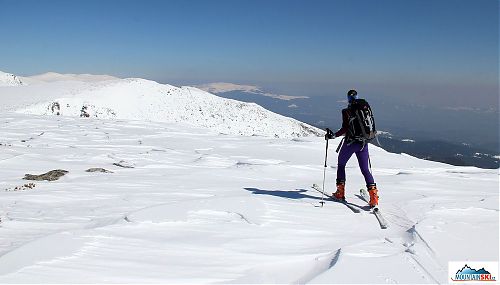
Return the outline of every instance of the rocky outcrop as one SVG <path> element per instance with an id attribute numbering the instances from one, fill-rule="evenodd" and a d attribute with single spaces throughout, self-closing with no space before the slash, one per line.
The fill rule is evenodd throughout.
<path id="1" fill-rule="evenodd" d="M 59 169 L 55 170 L 52 170 L 46 173 L 38 175 L 29 174 L 25 174 L 25 177 L 22 179 L 28 180 L 43 181 L 41 180 L 53 181 L 57 180 L 61 177 L 68 173 L 68 171 Z"/>
<path id="2" fill-rule="evenodd" d="M 103 168 L 90 168 L 85 171 L 87 172 L 95 172 L 110 173 L 114 173 L 111 171 L 107 170 Z"/>

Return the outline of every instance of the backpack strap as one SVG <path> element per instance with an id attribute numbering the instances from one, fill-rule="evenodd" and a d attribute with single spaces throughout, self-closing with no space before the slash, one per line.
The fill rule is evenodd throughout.
<path id="1" fill-rule="evenodd" d="M 367 144 L 367 143 L 364 139 L 362 142 L 362 147 L 360 151 L 362 151 L 365 147 Z"/>

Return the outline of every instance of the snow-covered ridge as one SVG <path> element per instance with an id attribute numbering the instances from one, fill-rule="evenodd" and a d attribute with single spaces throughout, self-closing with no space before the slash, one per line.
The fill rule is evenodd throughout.
<path id="1" fill-rule="evenodd" d="M 5 86 L 19 86 L 25 84 L 21 80 L 20 78 L 13 74 L 7 73 L 0 71 L 0 87 Z"/>
<path id="2" fill-rule="evenodd" d="M 184 86 L 180 88 L 170 85 L 142 79 L 131 78 L 94 82 L 85 82 L 83 88 L 69 88 L 60 92 L 56 99 L 52 99 L 23 108 L 18 108 L 17 112 L 21 113 L 41 115 L 54 115 L 88 117 L 108 119 L 120 119 L 141 120 L 163 122 L 184 122 L 194 126 L 208 128 L 224 134 L 236 134 L 248 136 L 265 136 L 281 138 L 288 138 L 301 137 L 320 134 L 320 130 L 297 120 L 273 113 L 254 103 L 247 103 L 219 97 L 197 88 Z M 48 88 L 46 84 L 43 88 Z"/>
<path id="3" fill-rule="evenodd" d="M 198 88 L 205 91 L 215 94 L 233 91 L 240 91 L 252 93 L 263 92 L 258 86 L 250 85 L 243 85 L 231 83 L 221 82 L 215 82 L 213 83 L 209 83 L 196 86 Z"/>
<path id="4" fill-rule="evenodd" d="M 216 94 L 234 91 L 241 91 L 247 93 L 263 96 L 270 97 L 276 99 L 288 101 L 298 99 L 306 99 L 310 97 L 306 96 L 294 96 L 282 94 L 276 94 L 268 92 L 263 91 L 260 87 L 251 85 L 242 85 L 230 83 L 222 82 L 216 82 L 214 83 L 210 83 L 194 86 L 200 89 L 211 93 Z"/>
<path id="5" fill-rule="evenodd" d="M 25 79 L 30 80 L 37 82 L 45 82 L 68 81 L 72 81 L 93 82 L 111 80 L 115 80 L 119 78 L 113 76 L 107 75 L 81 74 L 62 74 L 54 72 L 49 72 L 41 74 L 30 76 Z"/>

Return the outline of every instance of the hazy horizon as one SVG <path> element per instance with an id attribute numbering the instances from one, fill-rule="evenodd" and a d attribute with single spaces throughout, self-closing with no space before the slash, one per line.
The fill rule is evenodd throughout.
<path id="1" fill-rule="evenodd" d="M 121 77 L 139 77 L 172 84 L 195 84 L 217 82 L 258 85 L 274 92 L 298 96 L 331 96 L 355 87 L 362 94 L 373 94 L 387 99 L 394 98 L 417 104 L 437 104 L 454 108 L 467 108 L 498 109 L 498 75 L 499 1 L 412 0 L 408 1 L 387 0 L 375 1 L 364 0 L 350 1 L 344 0 L 204 1 L 195 0 L 143 1 L 123 0 L 91 1 L 32 0 L 24 1 L 0 0 L 0 31 L 5 42 L 0 47 L 0 70 L 21 75 L 31 75 L 45 72 L 105 74 Z"/>

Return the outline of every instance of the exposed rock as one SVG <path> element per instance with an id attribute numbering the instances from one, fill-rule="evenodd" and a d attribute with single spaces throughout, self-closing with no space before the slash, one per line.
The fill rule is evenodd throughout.
<path id="1" fill-rule="evenodd" d="M 110 173 L 114 173 L 111 171 L 107 170 L 103 168 L 90 168 L 85 171 L 87 172 L 95 172 Z"/>
<path id="2" fill-rule="evenodd" d="M 121 161 L 117 163 L 113 163 L 113 165 L 124 168 L 134 168 L 135 166 L 133 164 L 122 160 L 123 161 Z"/>
<path id="3" fill-rule="evenodd" d="M 12 187 L 5 189 L 5 191 L 22 191 L 35 188 L 36 187 L 35 183 L 28 183 L 23 185 Z"/>
<path id="4" fill-rule="evenodd" d="M 65 175 L 69 171 L 58 169 L 56 170 L 52 170 L 46 173 L 38 175 L 26 174 L 24 175 L 26 176 L 22 179 L 29 180 L 34 180 L 39 181 L 43 180 L 52 181 L 58 180 L 61 177 Z"/>
<path id="5" fill-rule="evenodd" d="M 83 105 L 81 109 L 81 112 L 80 117 L 84 117 L 86 118 L 90 117 L 90 114 L 89 114 L 87 109 L 89 108 L 85 105 Z"/>
<path id="6" fill-rule="evenodd" d="M 49 107 L 53 114 L 60 115 L 60 112 L 61 108 L 59 103 L 57 102 L 53 102 Z"/>

